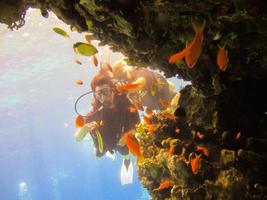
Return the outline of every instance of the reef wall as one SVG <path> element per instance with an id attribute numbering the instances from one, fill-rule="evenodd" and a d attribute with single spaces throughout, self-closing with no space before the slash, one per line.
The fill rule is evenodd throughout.
<path id="1" fill-rule="evenodd" d="M 267 198 L 267 183 L 266 178 L 267 158 L 266 154 L 267 138 L 267 99 L 266 95 L 267 81 L 267 3 L 263 0 L 201 0 L 178 1 L 166 0 L 143 1 L 132 0 L 1 0 L 0 5 L 0 22 L 8 25 L 12 29 L 18 28 L 24 25 L 25 11 L 29 8 L 39 8 L 41 16 L 48 17 L 48 11 L 52 11 L 62 20 L 80 32 L 89 31 L 93 33 L 95 38 L 100 40 L 102 45 L 109 44 L 114 51 L 120 51 L 129 58 L 129 64 L 140 66 L 148 66 L 163 71 L 167 77 L 175 76 L 191 82 L 192 86 L 187 86 L 180 91 L 181 95 L 179 103 L 180 107 L 175 112 L 176 119 L 163 118 L 160 113 L 152 115 L 154 122 L 161 122 L 161 126 L 154 134 L 148 133 L 146 125 L 142 124 L 138 126 L 142 150 L 145 158 L 138 171 L 141 182 L 149 191 L 153 199 L 262 199 Z M 187 41 L 191 41 L 194 36 L 194 31 L 191 21 L 200 22 L 206 21 L 204 32 L 203 49 L 196 65 L 190 70 L 183 61 L 175 64 L 168 64 L 169 56 L 183 49 Z M 217 67 L 216 59 L 219 44 L 227 49 L 229 58 L 229 64 L 226 70 L 222 71 Z M 170 179 L 172 183 L 171 187 L 160 191 L 155 190 L 164 179 Z M 195 163 L 197 167 L 196 172 L 191 169 Z M 173 147 L 170 155 L 171 146 Z"/>

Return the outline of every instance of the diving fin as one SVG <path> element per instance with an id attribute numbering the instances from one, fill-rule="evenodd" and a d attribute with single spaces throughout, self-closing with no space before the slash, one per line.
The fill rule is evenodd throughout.
<path id="1" fill-rule="evenodd" d="M 132 184 L 133 180 L 133 168 L 132 161 L 129 159 L 127 159 L 123 158 L 123 160 L 121 170 L 121 184 L 124 185 L 128 184 Z"/>

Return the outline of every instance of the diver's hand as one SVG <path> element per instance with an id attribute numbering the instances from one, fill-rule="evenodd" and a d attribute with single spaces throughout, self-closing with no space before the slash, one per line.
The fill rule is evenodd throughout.
<path id="1" fill-rule="evenodd" d="M 92 123 L 88 123 L 83 126 L 87 127 L 89 132 L 91 132 L 98 128 L 98 124 L 95 122 L 90 122 Z"/>

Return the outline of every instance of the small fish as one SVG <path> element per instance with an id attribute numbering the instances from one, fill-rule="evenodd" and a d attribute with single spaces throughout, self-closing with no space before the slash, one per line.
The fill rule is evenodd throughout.
<path id="1" fill-rule="evenodd" d="M 235 138 L 237 139 L 235 140 L 239 140 L 241 136 L 241 132 L 239 132 L 237 133 Z"/>
<path id="2" fill-rule="evenodd" d="M 196 174 L 197 174 L 199 169 L 200 169 L 201 159 L 202 161 L 201 157 L 201 153 L 200 155 L 198 155 L 193 159 L 191 161 L 191 168 L 193 173 Z"/>
<path id="3" fill-rule="evenodd" d="M 79 85 L 83 85 L 83 81 L 81 80 L 76 80 L 76 84 Z"/>
<path id="4" fill-rule="evenodd" d="M 123 85 L 118 86 L 116 87 L 119 92 L 125 92 L 123 91 L 133 92 L 137 92 L 143 88 L 146 82 L 147 81 L 143 78 L 138 78 L 138 79 L 130 83 Z"/>
<path id="5" fill-rule="evenodd" d="M 178 135 L 180 133 L 180 129 L 178 128 L 176 128 L 175 131 Z"/>
<path id="6" fill-rule="evenodd" d="M 133 155 L 137 157 L 137 162 L 143 159 L 143 155 L 141 154 L 140 145 L 138 141 L 135 137 L 133 133 L 130 131 L 128 132 L 126 132 L 123 137 L 124 141 L 124 142 L 127 146 L 129 150 Z"/>
<path id="7" fill-rule="evenodd" d="M 83 127 L 85 123 L 83 117 L 80 115 L 78 115 L 75 120 L 75 124 L 77 128 L 82 127 Z"/>
<path id="8" fill-rule="evenodd" d="M 173 114 L 168 112 L 164 112 L 160 114 L 162 115 L 161 116 L 168 119 L 175 120 L 176 118 L 177 117 Z"/>
<path id="9" fill-rule="evenodd" d="M 172 64 L 178 62 L 178 61 L 186 56 L 187 56 L 188 63 L 187 64 L 189 68 L 192 68 L 196 63 L 200 55 L 202 50 L 203 36 L 203 32 L 206 24 L 206 20 L 204 20 L 201 26 L 197 26 L 192 20 L 192 25 L 194 29 L 195 33 L 195 35 L 192 41 L 189 45 L 186 45 L 186 48 L 185 48 L 181 51 L 169 57 L 169 63 Z"/>
<path id="10" fill-rule="evenodd" d="M 149 125 L 148 126 L 148 132 L 153 133 L 158 129 L 159 125 L 160 124 L 151 124 Z"/>
<path id="11" fill-rule="evenodd" d="M 188 47 L 181 51 L 177 53 L 170 56 L 169 59 L 169 63 L 172 64 L 176 63 L 177 62 L 183 58 L 190 50 L 191 46 L 188 46 Z"/>
<path id="12" fill-rule="evenodd" d="M 202 49 L 202 48 L 198 49 L 194 50 L 196 51 L 191 50 L 185 57 L 185 61 L 188 67 L 189 69 L 190 67 L 190 69 L 194 67 L 197 62 L 199 57 L 200 57 Z M 188 45 L 187 43 L 186 46 Z"/>
<path id="13" fill-rule="evenodd" d="M 94 46 L 91 44 L 80 42 L 78 42 L 74 44 L 73 47 L 74 51 L 79 54 L 83 56 L 87 56 L 89 57 L 95 55 L 98 51 L 95 46 Z"/>
<path id="14" fill-rule="evenodd" d="M 202 50 L 203 38 L 204 38 L 203 33 L 205 27 L 206 21 L 204 20 L 203 24 L 200 26 L 196 25 L 192 20 L 192 25 L 196 33 L 194 40 L 192 42 L 190 50 L 185 56 L 185 60 L 187 65 L 189 68 L 193 68 L 197 62 L 201 54 Z"/>
<path id="15" fill-rule="evenodd" d="M 137 109 L 133 107 L 129 107 L 129 111 L 132 113 L 138 112 L 137 111 Z"/>
<path id="16" fill-rule="evenodd" d="M 196 134 L 199 139 L 202 139 L 206 136 L 204 134 L 198 131 Z"/>
<path id="17" fill-rule="evenodd" d="M 95 67 L 99 66 L 98 65 L 98 60 L 96 56 L 97 55 L 93 55 L 92 57 L 92 61 Z"/>
<path id="18" fill-rule="evenodd" d="M 209 156 L 209 152 L 207 148 L 202 146 L 197 146 L 197 150 L 203 152 L 204 155 L 208 157 Z"/>
<path id="19" fill-rule="evenodd" d="M 166 108 L 170 106 L 170 102 L 169 101 L 164 99 L 160 99 L 159 101 L 162 106 Z"/>
<path id="20" fill-rule="evenodd" d="M 116 86 L 117 91 L 122 92 L 128 91 L 131 90 L 135 90 L 139 88 L 140 84 L 136 83 L 128 83 L 130 84 L 120 85 Z"/>
<path id="21" fill-rule="evenodd" d="M 82 65 L 82 64 L 79 60 L 75 60 L 75 61 L 77 64 Z"/>
<path id="22" fill-rule="evenodd" d="M 65 37 L 69 37 L 68 38 L 70 37 L 68 33 L 62 29 L 58 27 L 53 27 L 53 31 Z"/>
<path id="23" fill-rule="evenodd" d="M 92 38 L 93 40 L 93 35 L 89 34 L 87 34 L 85 35 L 85 39 L 90 45 L 91 43 Z"/>
<path id="24" fill-rule="evenodd" d="M 217 55 L 217 64 L 219 68 L 221 71 L 225 71 L 227 68 L 229 60 L 228 56 L 228 52 L 229 51 L 225 50 L 225 44 L 224 46 L 220 47 L 222 46 L 218 46 L 219 48 Z"/>
<path id="25" fill-rule="evenodd" d="M 148 115 L 152 115 L 153 113 L 152 109 L 148 107 L 145 109 L 145 113 Z"/>
<path id="26" fill-rule="evenodd" d="M 170 180 L 166 180 L 164 181 L 160 184 L 158 188 L 157 188 L 152 191 L 160 191 L 167 188 L 171 186 L 171 181 Z"/>
<path id="27" fill-rule="evenodd" d="M 143 118 L 146 124 L 147 124 L 151 125 L 152 123 L 151 119 L 149 117 L 145 116 Z"/>
<path id="28" fill-rule="evenodd" d="M 135 108 L 139 110 L 144 111 L 144 109 L 141 103 L 137 102 L 134 103 Z"/>

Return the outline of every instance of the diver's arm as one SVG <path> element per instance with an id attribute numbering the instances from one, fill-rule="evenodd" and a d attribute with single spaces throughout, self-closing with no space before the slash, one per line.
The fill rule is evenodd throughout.
<path id="1" fill-rule="evenodd" d="M 92 110 L 87 115 L 83 117 L 85 124 L 83 127 L 78 128 L 74 135 L 76 141 L 79 142 L 83 140 L 86 135 L 96 129 L 98 126 L 97 122 L 96 122 L 98 117 L 97 112 L 96 112 Z"/>
<path id="2" fill-rule="evenodd" d="M 86 124 L 82 127 L 78 128 L 79 129 L 75 132 L 74 136 L 76 141 L 78 142 L 82 141 L 87 134 L 92 132 L 98 128 L 100 126 L 97 124 L 98 123 L 94 121 Z"/>

